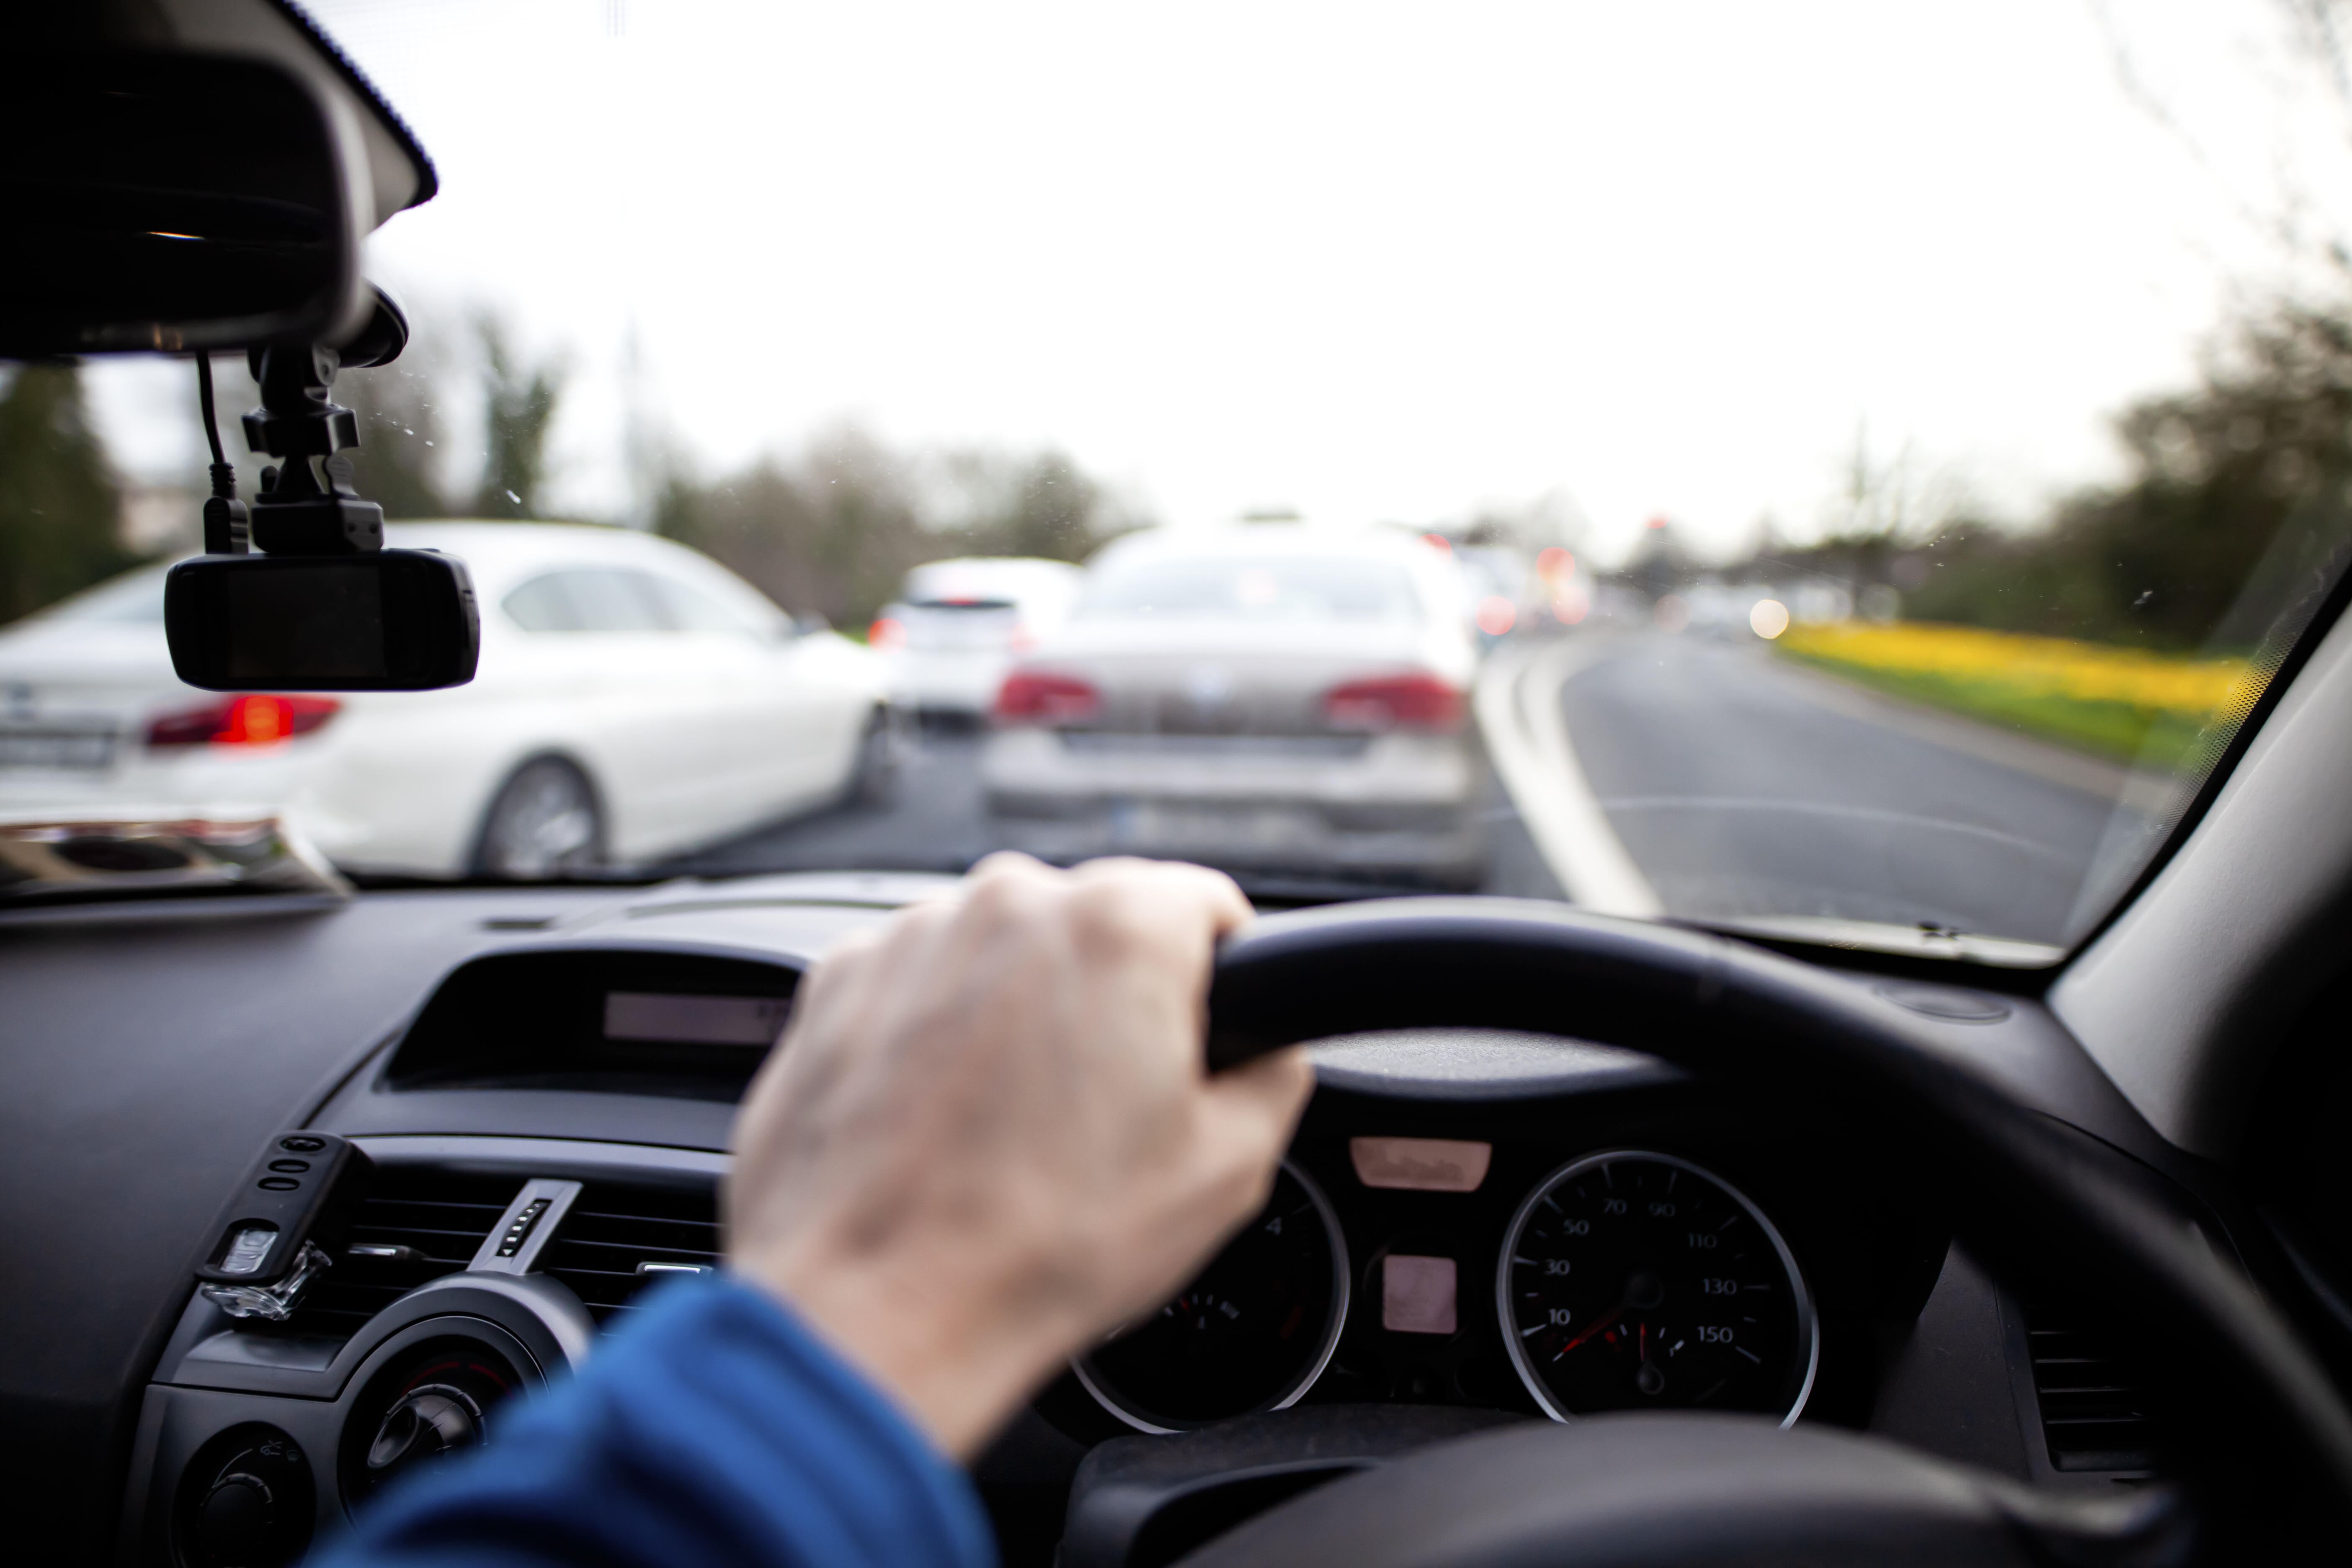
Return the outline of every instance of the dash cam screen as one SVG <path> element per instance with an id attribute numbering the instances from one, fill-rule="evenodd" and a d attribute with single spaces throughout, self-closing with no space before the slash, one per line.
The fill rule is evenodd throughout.
<path id="1" fill-rule="evenodd" d="M 388 676 L 381 575 L 373 561 L 305 560 L 296 566 L 233 570 L 223 574 L 229 627 L 227 671 L 231 679 L 278 685 L 301 684 L 290 675 L 322 681 L 381 679 Z"/>

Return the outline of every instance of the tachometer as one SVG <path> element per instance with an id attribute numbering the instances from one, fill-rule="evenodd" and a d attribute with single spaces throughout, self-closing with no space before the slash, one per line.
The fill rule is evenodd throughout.
<path id="1" fill-rule="evenodd" d="M 1497 1277 L 1498 1310 L 1511 1359 L 1538 1404 L 1556 1419 L 1622 1409 L 1692 1408 L 1769 1414 L 1793 1422 L 1811 1391 L 1818 1353 L 1818 1327 L 1802 1277 L 1785 1242 L 1759 1208 L 1721 1179 L 1688 1162 L 1661 1153 L 1622 1150 L 1580 1158 L 1549 1175 L 1521 1205 L 1507 1232 Z"/>
<path id="2" fill-rule="evenodd" d="M 1344 1241 L 1329 1205 L 1304 1174 L 1285 1164 L 1266 1206 L 1171 1300 L 1076 1363 L 1078 1378 L 1100 1404 L 1129 1425 L 1151 1433 L 1187 1429 L 1255 1411 L 1285 1407 L 1298 1399 L 1328 1363 L 1337 1344 L 1347 1307 L 1349 1277 Z"/>

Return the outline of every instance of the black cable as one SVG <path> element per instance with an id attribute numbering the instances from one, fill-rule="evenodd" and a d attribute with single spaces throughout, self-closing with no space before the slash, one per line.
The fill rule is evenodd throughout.
<path id="1" fill-rule="evenodd" d="M 225 453 L 217 433 L 214 389 L 208 353 L 199 350 L 195 354 L 202 418 L 214 465 L 226 464 Z"/>
<path id="2" fill-rule="evenodd" d="M 217 429 L 213 381 L 208 353 L 199 350 L 195 354 L 202 420 L 212 459 L 210 474 L 213 495 L 216 498 L 234 500 L 236 495 L 235 470 L 226 460 Z"/>

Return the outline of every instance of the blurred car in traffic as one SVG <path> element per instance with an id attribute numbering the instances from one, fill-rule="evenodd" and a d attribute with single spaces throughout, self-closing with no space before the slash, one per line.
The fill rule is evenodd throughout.
<path id="1" fill-rule="evenodd" d="M 544 875 L 661 858 L 794 813 L 885 787 L 891 755 L 882 661 L 834 633 L 804 630 L 750 585 L 703 555 L 664 539 L 612 527 L 460 522 L 389 526 L 389 544 L 456 554 L 471 573 L 482 620 L 479 675 L 470 685 L 429 692 L 217 695 L 176 679 L 163 631 L 163 566 L 141 568 L 0 632 L 0 809 L 17 818 L 42 812 L 283 810 L 314 846 L 346 869 L 407 874 Z"/>
<path id="2" fill-rule="evenodd" d="M 975 721 L 986 714 L 1011 660 L 1066 620 L 1085 580 L 1082 570 L 1065 562 L 1024 557 L 953 558 L 916 567 L 908 574 L 897 600 L 879 612 L 869 631 L 869 645 L 888 658 L 893 700 L 900 710 L 922 716 Z"/>
<path id="3" fill-rule="evenodd" d="M 1539 582 L 1527 557 L 1516 548 L 1496 544 L 1454 546 L 1454 554 L 1465 578 L 1472 605 L 1472 624 L 1488 647 L 1513 630 L 1531 627 L 1538 621 L 1544 604 Z"/>
<path id="4" fill-rule="evenodd" d="M 1002 841 L 1058 861 L 1118 851 L 1191 859 L 1269 878 L 1399 879 L 1435 886 L 1475 886 L 1485 863 L 1476 811 L 1481 765 L 1466 711 L 1477 660 L 1460 574 L 1444 553 L 1408 535 L 1260 523 L 1223 529 L 1157 530 L 1114 542 L 1091 562 L 1086 591 L 1069 622 L 1013 664 L 999 690 L 981 767 L 985 800 Z"/>

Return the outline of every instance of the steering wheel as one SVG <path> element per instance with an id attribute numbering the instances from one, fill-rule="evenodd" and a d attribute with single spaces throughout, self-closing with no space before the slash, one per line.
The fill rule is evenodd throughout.
<path id="1" fill-rule="evenodd" d="M 2205 1544 L 2294 1542 L 2314 1529 L 2352 1542 L 2352 1417 L 2324 1369 L 2241 1270 L 2137 1184 L 2145 1174 L 2110 1149 L 2026 1106 L 1904 1008 L 1851 984 L 1748 944 L 1531 901 L 1412 898 L 1282 914 L 1259 921 L 1220 952 L 1209 1000 L 1209 1061 L 1217 1068 L 1287 1044 L 1368 1030 L 1455 1026 L 1517 1029 L 1636 1049 L 1702 1076 L 1853 1104 L 1907 1142 L 1942 1188 L 1958 1236 L 1990 1267 L 2055 1260 L 2126 1304 L 2153 1343 L 2191 1348 L 2166 1363 L 2185 1403 L 2177 1429 L 2193 1444 L 2186 1487 L 2090 1495 L 2035 1490 L 1865 1436 L 1724 1415 L 1648 1414 L 1519 1426 L 1441 1444 L 1281 1504 L 1205 1546 L 1186 1563 L 1213 1568 L 1318 1561 L 1492 1568 L 1538 1563 L 2176 1562 L 2193 1531 Z"/>

